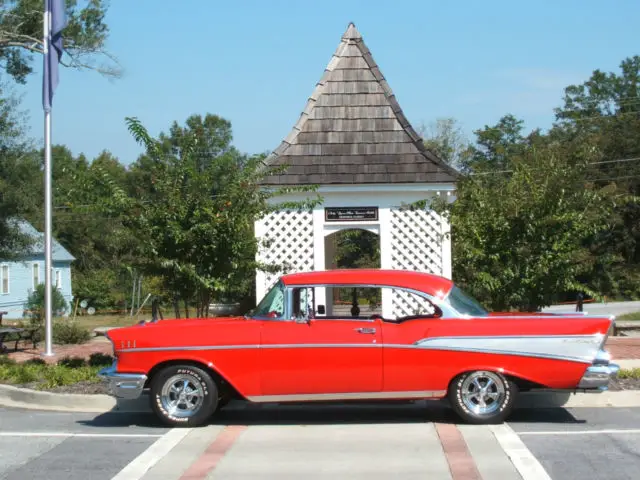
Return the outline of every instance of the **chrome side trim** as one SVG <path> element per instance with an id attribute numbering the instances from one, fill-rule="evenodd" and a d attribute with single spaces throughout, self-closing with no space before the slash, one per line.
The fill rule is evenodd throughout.
<path id="1" fill-rule="evenodd" d="M 192 351 L 227 350 L 260 349 L 272 349 L 317 348 L 379 348 L 384 346 L 382 344 L 368 343 L 357 343 L 353 344 L 349 343 L 341 344 L 322 344 L 282 344 L 260 345 L 230 345 L 208 346 L 185 346 L 151 347 L 124 349 L 119 352 L 126 352 L 173 351 Z"/>
<path id="2" fill-rule="evenodd" d="M 322 344 L 278 344 L 262 345 L 258 348 L 265 349 L 277 349 L 284 348 L 288 349 L 311 348 L 380 348 L 384 346 L 383 344 L 371 343 L 360 343 L 328 344 Z"/>
<path id="3" fill-rule="evenodd" d="M 611 359 L 611 354 L 607 351 L 600 349 L 597 354 L 593 361 L 594 366 L 595 365 L 608 365 L 610 362 L 612 358 Z"/>
<path id="4" fill-rule="evenodd" d="M 533 358 L 540 358 L 553 360 L 568 361 L 580 363 L 591 364 L 591 360 L 574 357 L 570 357 L 562 355 L 546 354 L 505 350 L 489 350 L 478 348 L 467 348 L 445 347 L 419 347 L 420 349 L 427 350 L 452 351 L 461 352 L 477 353 L 491 355 L 498 355 L 517 356 Z"/>
<path id="5" fill-rule="evenodd" d="M 511 355 L 588 363 L 592 363 L 599 353 L 599 335 L 582 335 L 552 336 L 532 335 L 530 336 L 435 337 L 419 340 L 413 344 L 353 343 L 281 344 L 259 345 L 255 344 L 245 345 L 224 345 L 143 347 L 119 350 L 123 352 L 188 351 L 234 350 L 251 349 L 299 349 L 322 348 L 375 348 L 398 349 L 433 350 L 461 351 L 488 354 Z"/>
<path id="6" fill-rule="evenodd" d="M 108 383 L 110 392 L 115 397 L 126 399 L 135 399 L 141 396 L 147 377 L 143 374 L 117 373 L 117 360 L 112 365 L 99 371 L 98 374 L 103 380 Z"/>
<path id="7" fill-rule="evenodd" d="M 599 333 L 594 335 L 569 335 L 547 336 L 541 335 L 517 336 L 513 335 L 503 336 L 480 336 L 438 337 L 425 338 L 414 343 L 420 348 L 477 352 L 524 356 L 530 356 L 568 360 L 587 363 L 592 363 L 596 357 L 601 346 L 603 335 Z"/>
<path id="8" fill-rule="evenodd" d="M 369 392 L 347 393 L 309 394 L 271 395 L 250 396 L 246 397 L 249 401 L 258 403 L 277 402 L 317 401 L 350 400 L 400 399 L 415 399 L 438 398 L 446 396 L 446 390 L 434 390 L 432 391 L 414 391 L 392 392 Z"/>
<path id="9" fill-rule="evenodd" d="M 197 351 L 220 350 L 259 349 L 261 345 L 253 344 L 249 344 L 247 345 L 214 345 L 192 346 L 177 346 L 155 347 L 146 347 L 128 348 L 117 350 L 120 352 L 144 352 L 167 351 Z"/>

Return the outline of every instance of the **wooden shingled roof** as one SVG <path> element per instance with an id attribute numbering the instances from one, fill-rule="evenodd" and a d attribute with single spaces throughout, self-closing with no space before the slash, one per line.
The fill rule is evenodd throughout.
<path id="1" fill-rule="evenodd" d="M 458 173 L 425 148 L 422 141 L 405 116 L 394 95 L 355 26 L 351 23 L 295 126 L 282 143 L 266 160 L 267 166 L 289 166 L 282 172 L 266 177 L 262 183 L 267 185 L 430 183 L 453 183 Z"/>

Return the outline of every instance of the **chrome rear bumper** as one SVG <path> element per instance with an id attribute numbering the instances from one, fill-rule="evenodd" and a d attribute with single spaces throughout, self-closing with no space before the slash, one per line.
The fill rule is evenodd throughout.
<path id="1" fill-rule="evenodd" d="M 117 360 L 112 365 L 99 371 L 98 374 L 104 381 L 108 383 L 111 395 L 119 398 L 128 399 L 136 399 L 142 394 L 147 377 L 143 374 L 117 373 Z"/>
<path id="2" fill-rule="evenodd" d="M 609 353 L 603 350 L 600 350 L 592 365 L 588 367 L 580 381 L 577 388 L 594 391 L 607 391 L 610 380 L 616 377 L 620 368 L 618 364 L 609 363 L 610 357 Z"/>

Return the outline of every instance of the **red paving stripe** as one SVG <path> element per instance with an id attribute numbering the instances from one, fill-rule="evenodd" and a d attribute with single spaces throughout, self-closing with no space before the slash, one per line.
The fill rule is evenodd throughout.
<path id="1" fill-rule="evenodd" d="M 202 454 L 187 470 L 181 477 L 180 480 L 202 480 L 206 478 L 211 471 L 213 471 L 219 462 L 241 434 L 247 427 L 245 426 L 227 426 L 220 432 L 206 450 Z"/>
<path id="2" fill-rule="evenodd" d="M 472 457 L 468 449 L 465 441 L 462 435 L 455 425 L 451 424 L 440 424 L 436 423 L 435 426 L 448 462 L 451 474 L 453 480 L 483 480 Z"/>

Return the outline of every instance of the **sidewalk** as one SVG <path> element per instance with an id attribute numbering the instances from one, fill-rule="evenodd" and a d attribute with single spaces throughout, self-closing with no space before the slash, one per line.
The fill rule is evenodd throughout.
<path id="1" fill-rule="evenodd" d="M 45 345 L 43 341 L 39 344 L 37 349 L 29 348 L 22 348 L 20 344 L 17 352 L 9 351 L 8 357 L 20 363 L 35 358 L 40 358 L 51 364 L 55 364 L 61 359 L 65 357 L 80 357 L 88 359 L 91 354 L 98 353 L 113 355 L 113 350 L 110 341 L 104 337 L 94 337 L 88 343 L 77 345 L 54 345 L 52 348 L 54 355 L 53 357 L 45 357 L 41 355 L 45 350 Z M 31 343 L 27 343 L 26 347 L 32 347 Z"/>
<path id="2" fill-rule="evenodd" d="M 640 359 L 640 337 L 610 337 L 606 344 L 606 348 L 614 359 L 619 360 L 633 360 Z"/>

